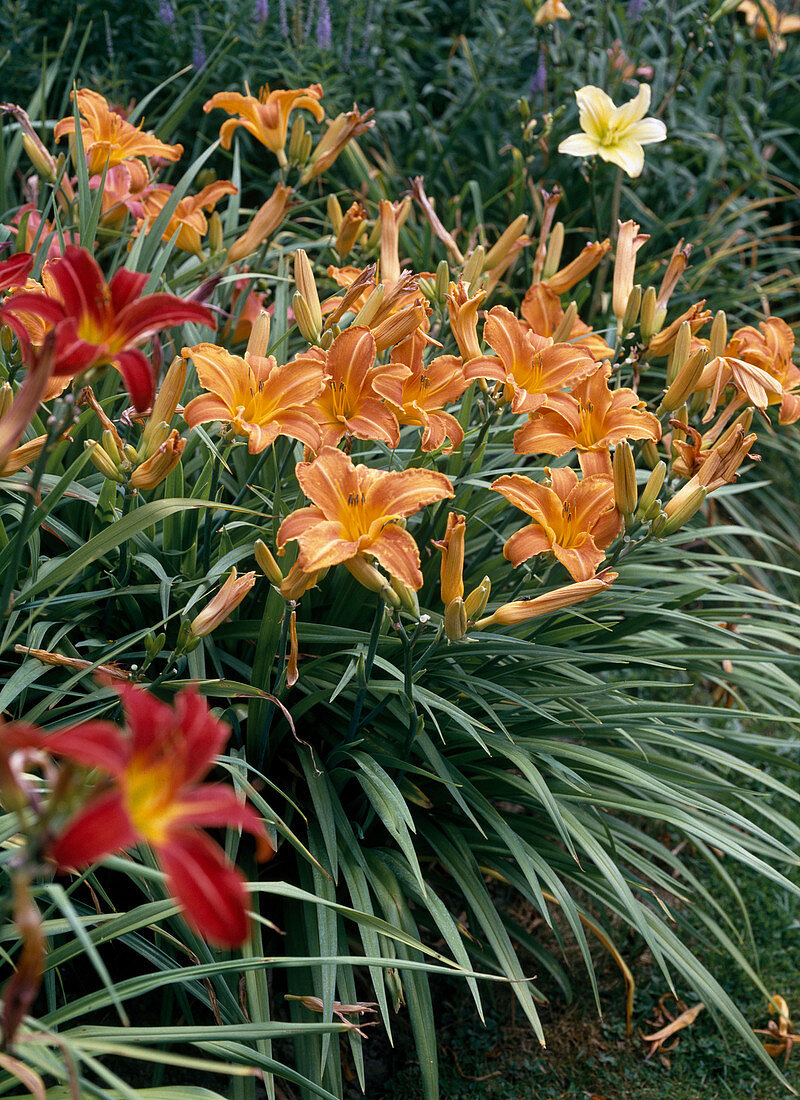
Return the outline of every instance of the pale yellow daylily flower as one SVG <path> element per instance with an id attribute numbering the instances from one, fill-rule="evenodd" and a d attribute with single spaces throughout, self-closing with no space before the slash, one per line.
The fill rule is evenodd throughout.
<path id="1" fill-rule="evenodd" d="M 641 83 L 637 97 L 618 108 L 605 92 L 594 86 L 585 86 L 575 92 L 579 110 L 579 121 L 582 133 L 573 134 L 560 143 L 558 152 L 584 157 L 598 155 L 604 160 L 617 164 L 632 178 L 640 175 L 644 161 L 643 145 L 663 141 L 666 137 L 666 127 L 660 119 L 644 117 L 650 105 L 651 87 Z"/>

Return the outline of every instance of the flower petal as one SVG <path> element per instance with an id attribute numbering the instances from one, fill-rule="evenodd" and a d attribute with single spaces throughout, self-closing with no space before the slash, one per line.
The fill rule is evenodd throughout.
<path id="1" fill-rule="evenodd" d="M 244 881 L 239 871 L 227 861 L 221 849 L 205 835 L 195 830 L 171 833 L 167 842 L 157 847 L 156 854 L 166 876 L 168 892 L 183 905 L 185 919 L 205 939 L 214 944 L 231 947 L 239 945 L 248 935 L 247 896 Z"/>
<path id="2" fill-rule="evenodd" d="M 601 146 L 598 150 L 600 157 L 607 162 L 615 163 L 624 170 L 629 177 L 634 178 L 640 176 L 644 163 L 644 153 L 641 145 L 632 138 L 624 138 L 615 144 L 608 146 Z"/>
<path id="3" fill-rule="evenodd" d="M 558 147 L 558 152 L 563 154 L 584 157 L 597 155 L 600 148 L 600 141 L 591 136 L 583 133 L 576 133 L 561 141 Z"/>
<path id="4" fill-rule="evenodd" d="M 575 95 L 579 110 L 579 122 L 582 130 L 591 136 L 601 139 L 606 129 L 610 118 L 616 109 L 612 99 L 601 89 L 595 86 L 588 85 L 576 90 Z"/>
<path id="5" fill-rule="evenodd" d="M 625 137 L 630 138 L 642 145 L 660 142 L 666 140 L 667 134 L 666 126 L 661 120 L 653 118 L 647 118 L 634 123 L 627 129 Z"/>
<path id="6" fill-rule="evenodd" d="M 65 829 L 50 846 L 47 855 L 63 870 L 73 868 L 80 869 L 122 849 L 133 846 L 139 838 L 123 804 L 121 791 L 111 790 L 91 799 L 67 824 Z"/>
<path id="7" fill-rule="evenodd" d="M 369 553 L 374 555 L 380 564 L 392 576 L 398 579 L 412 589 L 417 590 L 422 586 L 423 580 L 420 568 L 420 560 L 418 548 L 412 536 L 406 531 L 392 524 L 387 524 L 376 539 L 368 547 Z"/>

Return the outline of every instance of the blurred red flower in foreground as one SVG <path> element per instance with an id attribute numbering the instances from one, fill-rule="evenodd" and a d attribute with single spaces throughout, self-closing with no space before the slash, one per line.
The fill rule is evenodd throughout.
<path id="1" fill-rule="evenodd" d="M 27 314 L 56 327 L 56 342 L 53 375 L 68 376 L 110 363 L 120 371 L 136 408 L 141 411 L 151 405 L 155 389 L 152 365 L 137 346 L 165 328 L 189 322 L 215 327 L 214 317 L 208 308 L 195 301 L 187 301 L 168 293 L 142 294 L 149 275 L 119 268 L 107 283 L 97 263 L 86 250 L 77 246 L 68 246 L 60 259 L 46 265 L 42 277 L 46 293 L 24 290 L 9 297 L 4 304 L 4 318 L 19 336 Z"/>
<path id="2" fill-rule="evenodd" d="M 230 728 L 210 714 L 206 700 L 190 687 L 176 695 L 174 710 L 132 684 L 114 685 L 123 700 L 130 736 L 108 721 L 90 721 L 43 736 L 40 744 L 48 753 L 107 774 L 113 780 L 75 813 L 47 852 L 61 870 L 84 868 L 108 855 L 143 842 L 150 844 L 166 877 L 166 888 L 184 907 L 186 920 L 204 939 L 222 946 L 236 946 L 247 938 L 246 889 L 241 873 L 229 863 L 220 847 L 200 830 L 204 827 L 244 828 L 257 838 L 259 858 L 270 858 L 274 852 L 259 815 L 226 784 L 201 782 L 230 736 Z"/>

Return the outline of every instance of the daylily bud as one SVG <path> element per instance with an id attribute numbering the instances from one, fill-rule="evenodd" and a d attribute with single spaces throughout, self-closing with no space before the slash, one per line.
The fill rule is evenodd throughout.
<path id="1" fill-rule="evenodd" d="M 339 226 L 334 246 L 339 255 L 343 259 L 349 254 L 361 234 L 366 223 L 367 211 L 359 202 L 353 202 L 341 219 Z"/>
<path id="2" fill-rule="evenodd" d="M 247 230 L 227 249 L 226 264 L 235 263 L 249 255 L 262 245 L 281 223 L 285 215 L 292 189 L 279 183 L 270 197 L 259 209 L 254 216 Z"/>
<path id="3" fill-rule="evenodd" d="M 378 593 L 385 602 L 396 609 L 401 605 L 400 597 L 390 585 L 386 577 L 359 555 L 343 563 L 353 577 L 368 590 Z"/>
<path id="4" fill-rule="evenodd" d="M 101 435 L 101 445 L 105 453 L 116 469 L 120 469 L 124 458 L 126 457 L 120 448 L 118 438 L 115 432 L 109 429 L 104 429 Z"/>
<path id="5" fill-rule="evenodd" d="M 554 344 L 568 341 L 571 336 L 578 314 L 577 304 L 574 300 L 571 301 L 559 323 L 553 333 L 553 340 Z"/>
<path id="6" fill-rule="evenodd" d="M 177 430 L 173 429 L 167 438 L 149 458 L 135 469 L 130 479 L 131 487 L 143 490 L 152 490 L 162 483 L 178 464 L 187 442 L 180 435 Z"/>
<path id="7" fill-rule="evenodd" d="M 622 515 L 627 517 L 632 515 L 636 509 L 638 493 L 636 482 L 636 470 L 632 450 L 627 440 L 623 440 L 615 446 L 613 461 L 613 471 L 614 491 L 616 508 Z"/>
<path id="8" fill-rule="evenodd" d="M 297 290 L 302 296 L 310 312 L 314 329 L 319 333 L 322 329 L 322 315 L 318 293 L 312 267 L 305 250 L 299 249 L 295 252 L 294 267 L 294 274 Z"/>
<path id="9" fill-rule="evenodd" d="M 304 136 L 300 151 L 298 163 L 302 166 L 308 162 L 313 146 L 313 139 L 311 133 L 307 132 Z M 316 171 L 313 175 L 317 175 Z"/>
<path id="10" fill-rule="evenodd" d="M 618 235 L 615 255 L 612 300 L 612 310 L 620 326 L 624 317 L 633 285 L 637 252 L 649 238 L 649 234 L 639 234 L 639 225 L 630 219 L 625 222 L 618 222 Z"/>
<path id="11" fill-rule="evenodd" d="M 654 442 L 646 439 L 642 445 L 641 452 L 642 456 L 647 464 L 652 470 L 660 460 L 658 450 Z"/>
<path id="12" fill-rule="evenodd" d="M 305 134 L 305 123 L 302 116 L 297 115 L 293 124 L 290 137 L 288 152 L 288 159 L 290 164 L 297 165 L 305 163 L 301 158 Z"/>
<path id="13" fill-rule="evenodd" d="M 669 300 L 680 277 L 686 269 L 692 249 L 691 244 L 684 248 L 682 238 L 676 246 L 671 257 L 658 292 L 656 307 L 656 312 L 666 311 Z"/>
<path id="14" fill-rule="evenodd" d="M 14 395 L 12 388 L 8 382 L 4 381 L 0 387 L 0 421 L 7 414 L 11 407 Z"/>
<path id="15" fill-rule="evenodd" d="M 373 115 L 375 109 L 369 109 L 362 115 L 355 103 L 351 111 L 340 114 L 329 122 L 327 131 L 322 135 L 313 152 L 313 156 L 300 181 L 303 186 L 331 166 L 348 143 L 374 125 Z M 311 153 L 311 135 L 307 134 L 306 139 L 303 163 L 307 162 Z"/>
<path id="16" fill-rule="evenodd" d="M 639 520 L 645 518 L 650 508 L 656 500 L 664 482 L 667 470 L 666 464 L 663 460 L 658 462 L 651 472 L 640 499 L 636 515 Z"/>
<path id="17" fill-rule="evenodd" d="M 681 325 L 669 356 L 666 379 L 670 387 L 689 357 L 692 331 L 688 321 L 684 321 Z"/>
<path id="18" fill-rule="evenodd" d="M 13 350 L 14 334 L 10 327 L 6 326 L 0 326 L 0 346 L 6 356 L 9 356 Z"/>
<path id="19" fill-rule="evenodd" d="M 406 220 L 412 204 L 411 196 L 407 195 L 400 203 L 393 203 L 387 200 L 381 200 L 379 204 L 380 215 L 379 222 L 380 236 L 380 268 L 381 280 L 386 283 L 395 283 L 400 277 L 401 273 L 399 259 L 399 232 Z"/>
<path id="20" fill-rule="evenodd" d="M 710 336 L 709 359 L 713 359 L 723 355 L 728 342 L 727 337 L 727 320 L 725 311 L 721 310 L 716 313 L 712 324 Z"/>
<path id="21" fill-rule="evenodd" d="M 436 299 L 440 304 L 444 304 L 448 292 L 450 281 L 450 269 L 447 260 L 442 259 L 437 266 L 435 281 L 435 295 Z"/>
<path id="22" fill-rule="evenodd" d="M 480 276 L 484 269 L 485 261 L 485 249 L 481 246 L 477 246 L 467 259 L 462 271 L 461 279 L 466 284 L 471 284 Z"/>
<path id="23" fill-rule="evenodd" d="M 208 241 L 210 252 L 213 255 L 221 251 L 224 245 L 224 236 L 222 222 L 218 212 L 213 211 L 208 219 L 209 228 L 208 233 Z"/>
<path id="24" fill-rule="evenodd" d="M 602 241 L 596 241 L 587 243 L 577 257 L 560 270 L 555 272 L 546 280 L 548 288 L 559 295 L 569 290 L 596 268 L 612 247 L 608 238 Z M 557 225 L 552 232 L 555 236 L 558 227 Z M 560 236 L 563 243 L 563 228 Z M 544 262 L 547 267 L 547 255 Z M 559 258 L 561 249 L 559 244 Z"/>
<path id="25" fill-rule="evenodd" d="M 209 634 L 222 624 L 243 600 L 255 583 L 256 575 L 254 570 L 238 577 L 236 567 L 233 567 L 229 575 L 220 589 L 208 604 L 189 624 L 189 631 L 194 638 L 200 638 Z"/>
<path id="26" fill-rule="evenodd" d="M 632 289 L 628 299 L 624 315 L 620 326 L 619 333 L 623 337 L 629 333 L 635 324 L 638 317 L 642 299 L 642 287 L 637 283 Z"/>
<path id="27" fill-rule="evenodd" d="M 420 277 L 418 283 L 419 290 L 427 300 L 432 303 L 435 299 L 436 295 L 436 291 L 435 282 L 430 279 L 424 277 Z"/>
<path id="28" fill-rule="evenodd" d="M 543 280 L 547 281 L 554 275 L 558 269 L 562 253 L 565 236 L 564 223 L 559 221 L 554 225 L 547 245 L 547 249 L 545 261 L 542 273 Z"/>
<path id="29" fill-rule="evenodd" d="M 182 357 L 176 356 L 169 367 L 159 391 L 154 400 L 151 412 L 144 429 L 138 450 L 138 455 L 141 461 L 151 457 L 164 441 L 165 436 L 156 441 L 154 437 L 157 430 L 163 425 L 167 425 L 167 436 L 185 385 L 187 370 L 187 361 Z"/>
<path id="30" fill-rule="evenodd" d="M 480 585 L 473 589 L 467 596 L 464 601 L 464 608 L 468 621 L 473 621 L 482 615 L 488 602 L 491 592 L 491 582 L 489 577 L 485 576 Z"/>
<path id="31" fill-rule="evenodd" d="M 271 584 L 279 588 L 282 584 L 284 580 L 283 574 L 274 557 L 266 544 L 260 539 L 256 539 L 254 546 L 254 555 L 257 563 Z"/>
<path id="32" fill-rule="evenodd" d="M 0 460 L 0 476 L 6 477 L 18 472 L 35 460 L 41 452 L 47 440 L 47 436 L 43 435 L 34 438 L 10 451 L 4 460 Z"/>
<path id="33" fill-rule="evenodd" d="M 22 132 L 22 144 L 32 164 L 41 180 L 50 183 L 54 183 L 57 177 L 56 162 L 38 138 L 31 134 Z"/>
<path id="34" fill-rule="evenodd" d="M 667 503 L 664 509 L 666 520 L 659 528 L 658 533 L 659 537 L 664 537 L 675 532 L 685 525 L 696 513 L 702 505 L 706 497 L 708 490 L 694 477 L 681 488 Z"/>
<path id="35" fill-rule="evenodd" d="M 656 312 L 656 290 L 652 287 L 648 287 L 643 294 L 640 317 L 640 331 L 642 342 L 647 344 L 656 330 L 655 324 Z"/>
<path id="36" fill-rule="evenodd" d="M 252 326 L 245 353 L 245 358 L 252 356 L 259 358 L 266 358 L 268 351 L 271 322 L 269 313 L 261 308 Z"/>
<path id="37" fill-rule="evenodd" d="M 464 516 L 454 512 L 449 512 L 446 530 L 443 540 L 432 543 L 442 554 L 440 573 L 440 587 L 442 603 L 446 606 L 454 599 L 464 597 L 463 575 L 466 521 Z"/>
<path id="38" fill-rule="evenodd" d="M 456 597 L 446 605 L 444 619 L 445 633 L 449 641 L 460 641 L 467 629 L 467 617 L 463 601 L 460 597 Z"/>
<path id="39" fill-rule="evenodd" d="M 293 297 L 293 309 L 297 325 L 305 340 L 311 345 L 320 344 L 320 328 L 315 325 L 312 313 L 303 295 L 298 290 Z"/>
<path id="40" fill-rule="evenodd" d="M 567 585 L 544 595 L 531 599 L 515 601 L 503 605 L 490 616 L 480 620 L 475 625 L 475 629 L 481 630 L 489 626 L 515 625 L 543 615 L 557 611 L 588 599 L 609 587 L 617 577 L 617 573 L 607 571 L 591 579 Z"/>
<path id="41" fill-rule="evenodd" d="M 401 604 L 414 618 L 419 619 L 420 615 L 420 608 L 418 598 L 416 592 L 396 577 L 392 576 L 390 580 L 391 587 L 399 598 Z"/>
<path id="42" fill-rule="evenodd" d="M 126 479 L 119 468 L 115 466 L 102 446 L 97 440 L 89 440 L 84 443 L 84 449 L 90 450 L 90 459 L 92 463 L 100 473 L 107 478 L 121 484 Z"/>
<path id="43" fill-rule="evenodd" d="M 326 205 L 327 216 L 331 223 L 334 234 L 338 234 L 343 218 L 343 214 L 340 202 L 335 194 L 332 193 L 327 196 Z"/>
<path id="44" fill-rule="evenodd" d="M 425 317 L 425 311 L 422 305 L 412 305 L 394 314 L 383 321 L 372 330 L 375 341 L 377 354 L 396 345 L 420 327 Z"/>
<path id="45" fill-rule="evenodd" d="M 374 287 L 364 304 L 356 315 L 353 321 L 353 325 L 364 325 L 369 326 L 374 319 L 382 305 L 386 292 L 386 287 L 381 283 Z"/>
<path id="46" fill-rule="evenodd" d="M 509 253 L 515 243 L 524 232 L 529 218 L 526 214 L 521 214 L 514 220 L 485 255 L 482 268 L 478 274 L 496 267 Z"/>
<path id="47" fill-rule="evenodd" d="M 659 418 L 664 412 L 672 412 L 681 406 L 695 390 L 698 381 L 708 361 L 708 351 L 702 346 L 692 354 L 677 371 L 673 381 L 666 391 L 656 414 Z"/>

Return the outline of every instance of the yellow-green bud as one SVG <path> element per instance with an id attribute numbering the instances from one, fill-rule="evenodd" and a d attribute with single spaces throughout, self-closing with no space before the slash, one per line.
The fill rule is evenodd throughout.
<path id="1" fill-rule="evenodd" d="M 715 315 L 711 330 L 710 337 L 709 357 L 712 359 L 722 355 L 727 345 L 727 321 L 725 311 L 720 310 Z"/>
<path id="2" fill-rule="evenodd" d="M 643 344 L 647 344 L 656 331 L 655 323 L 657 295 L 656 291 L 654 287 L 648 287 L 645 291 L 642 298 L 640 317 L 640 333 Z"/>
<path id="3" fill-rule="evenodd" d="M 553 343 L 559 343 L 568 341 L 571 336 L 578 314 L 577 304 L 574 300 L 571 301 L 558 325 L 553 333 Z"/>
<path id="4" fill-rule="evenodd" d="M 355 317 L 353 323 L 355 325 L 370 325 L 377 314 L 382 304 L 386 291 L 385 284 L 378 284 L 372 291 Z"/>
<path id="5" fill-rule="evenodd" d="M 439 303 L 444 303 L 449 289 L 450 277 L 450 270 L 448 261 L 443 259 L 438 263 L 435 278 L 435 294 L 436 298 Z"/>
<path id="6" fill-rule="evenodd" d="M 664 537 L 675 532 L 685 525 L 696 513 L 702 505 L 707 495 L 707 488 L 703 485 L 687 482 L 666 505 L 664 509 L 666 520 L 658 533 L 660 537 Z"/>
<path id="7" fill-rule="evenodd" d="M 681 325 L 668 361 L 667 372 L 667 385 L 671 385 L 689 357 L 691 337 L 691 327 L 689 322 L 685 321 Z"/>
<path id="8" fill-rule="evenodd" d="M 445 609 L 444 622 L 445 634 L 450 641 L 460 641 L 467 629 L 467 617 L 463 600 L 459 597 L 452 600 Z"/>
<path id="9" fill-rule="evenodd" d="M 666 391 L 656 414 L 660 416 L 665 412 L 671 412 L 683 405 L 694 391 L 708 361 L 708 351 L 702 346 L 689 356 L 677 371 L 672 382 Z"/>
<path id="10" fill-rule="evenodd" d="M 479 246 L 472 251 L 464 266 L 462 273 L 462 281 L 466 284 L 471 284 L 481 275 L 484 269 L 485 256 L 486 254 L 483 246 Z"/>
<path id="11" fill-rule="evenodd" d="M 637 320 L 642 300 L 642 290 L 641 286 L 637 284 L 632 288 L 627 301 L 619 332 L 620 337 L 624 337 L 631 331 Z"/>
<path id="12" fill-rule="evenodd" d="M 320 338 L 320 326 L 316 325 L 310 309 L 303 295 L 298 290 L 293 297 L 293 308 L 298 328 L 306 341 L 311 344 L 319 344 Z"/>
<path id="13" fill-rule="evenodd" d="M 558 270 L 562 254 L 565 236 L 564 224 L 559 221 L 554 225 L 548 241 L 546 255 L 542 273 L 542 277 L 545 281 L 552 276 Z"/>
<path id="14" fill-rule="evenodd" d="M 284 579 L 282 572 L 275 559 L 265 542 L 260 539 L 256 539 L 254 546 L 254 556 L 259 567 L 272 585 L 279 589 Z"/>
<path id="15" fill-rule="evenodd" d="M 638 509 L 636 514 L 638 519 L 646 518 L 649 510 L 655 501 L 663 485 L 667 470 L 666 464 L 662 459 L 654 467 L 649 477 L 641 496 Z"/>
<path id="16" fill-rule="evenodd" d="M 96 440 L 89 440 L 84 443 L 84 449 L 90 450 L 90 460 L 95 467 L 104 477 L 121 484 L 125 479 L 121 470 L 111 460 L 101 444 Z"/>
<path id="17" fill-rule="evenodd" d="M 622 515 L 627 517 L 632 515 L 636 509 L 638 496 L 636 480 L 636 470 L 632 450 L 627 440 L 622 440 L 616 445 L 613 460 L 613 477 L 616 508 Z"/>
<path id="18" fill-rule="evenodd" d="M 464 600 L 464 609 L 468 621 L 476 621 L 484 612 L 491 594 L 491 582 L 489 577 L 485 575 L 480 584 L 469 593 Z"/>
<path id="19" fill-rule="evenodd" d="M 331 223 L 334 235 L 337 235 L 341 226 L 343 219 L 343 212 L 338 197 L 334 194 L 329 194 L 326 201 L 327 216 Z"/>

